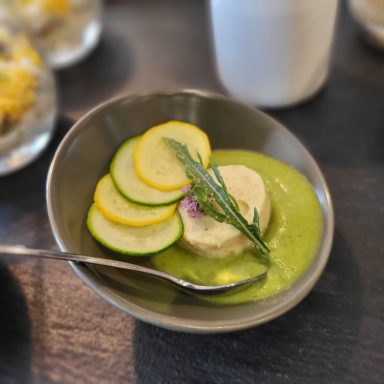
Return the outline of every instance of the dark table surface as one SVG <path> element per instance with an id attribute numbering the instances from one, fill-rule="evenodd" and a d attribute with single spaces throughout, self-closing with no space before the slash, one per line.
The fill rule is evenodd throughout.
<path id="1" fill-rule="evenodd" d="M 360 38 L 356 26 L 342 6 L 338 27 L 331 75 L 325 89 L 311 101 L 291 109 L 268 111 L 295 133 L 307 146 L 318 161 L 329 184 L 334 203 L 336 218 L 335 238 L 330 260 L 320 281 L 310 295 L 297 307 L 282 317 L 260 327 L 236 333 L 212 335 L 193 335 L 171 332 L 132 319 L 98 297 L 79 280 L 66 263 L 58 261 L 0 258 L 0 383 L 306 383 L 384 383 L 384 54 L 371 49 Z M 222 92 L 214 71 L 206 10 L 203 1 L 185 0 L 132 0 L 128 1 L 109 1 L 105 11 L 105 30 L 100 45 L 86 61 L 58 74 L 62 111 L 52 143 L 38 160 L 22 171 L 0 179 L 0 242 L 19 243 L 33 247 L 56 248 L 46 213 L 44 189 L 47 169 L 55 149 L 72 122 L 97 103 L 123 92 L 136 93 L 164 89 L 199 88 Z"/>

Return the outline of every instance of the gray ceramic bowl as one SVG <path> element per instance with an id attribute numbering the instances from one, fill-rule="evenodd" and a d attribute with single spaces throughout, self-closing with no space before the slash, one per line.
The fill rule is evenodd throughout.
<path id="1" fill-rule="evenodd" d="M 172 119 L 187 121 L 198 125 L 209 134 L 213 148 L 239 148 L 260 151 L 286 162 L 307 176 L 314 188 L 321 204 L 324 228 L 321 243 L 316 256 L 310 267 L 292 287 L 270 298 L 245 304 L 229 306 L 217 306 L 208 304 L 158 281 L 115 269 L 71 264 L 78 276 L 94 291 L 115 306 L 140 319 L 169 329 L 200 333 L 208 333 L 238 330 L 264 323 L 286 312 L 302 300 L 316 283 L 326 264 L 332 243 L 334 221 L 331 201 L 327 186 L 319 168 L 309 153 L 297 139 L 279 123 L 260 111 L 227 98 L 206 92 L 185 91 L 174 93 L 161 93 L 145 96 L 127 96 L 110 101 L 96 108 L 76 123 L 63 140 L 57 151 L 50 168 L 47 184 L 47 200 L 49 217 L 56 241 L 62 250 L 102 257 L 111 257 L 109 253 L 96 243 L 86 229 L 85 221 L 97 180 L 107 172 L 112 155 L 120 144 L 128 138 L 141 133 L 151 126 Z"/>

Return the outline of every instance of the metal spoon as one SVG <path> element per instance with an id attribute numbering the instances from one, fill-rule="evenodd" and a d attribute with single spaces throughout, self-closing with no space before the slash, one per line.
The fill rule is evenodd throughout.
<path id="1" fill-rule="evenodd" d="M 32 249 L 17 245 L 0 245 L 0 254 L 9 255 L 30 256 L 40 258 L 47 258 L 65 260 L 111 267 L 118 268 L 141 273 L 159 278 L 170 282 L 182 289 L 190 293 L 206 295 L 223 293 L 229 290 L 240 287 L 245 287 L 250 284 L 262 279 L 267 276 L 267 271 L 259 275 L 243 280 L 223 285 L 210 286 L 195 284 L 179 278 L 167 273 L 153 269 L 130 263 L 116 260 L 100 258 L 76 254 L 58 251 Z"/>

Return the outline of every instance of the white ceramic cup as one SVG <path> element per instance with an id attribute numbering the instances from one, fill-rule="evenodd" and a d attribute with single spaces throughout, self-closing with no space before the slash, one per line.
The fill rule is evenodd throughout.
<path id="1" fill-rule="evenodd" d="M 318 91 L 325 82 L 328 74 L 338 5 L 339 0 L 210 0 L 210 8 L 214 46 L 219 77 L 225 87 L 234 97 L 258 106 L 267 107 L 281 107 L 296 104 L 309 98 Z"/>
<path id="2" fill-rule="evenodd" d="M 352 14 L 362 29 L 363 35 L 369 43 L 373 44 L 376 48 L 384 49 L 384 0 L 348 0 L 349 7 Z"/>

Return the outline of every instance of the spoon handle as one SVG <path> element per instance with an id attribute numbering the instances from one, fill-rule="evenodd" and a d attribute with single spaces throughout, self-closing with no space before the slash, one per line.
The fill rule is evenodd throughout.
<path id="1" fill-rule="evenodd" d="M 38 258 L 45 258 L 72 261 L 111 267 L 148 274 L 171 281 L 177 284 L 181 284 L 181 280 L 176 277 L 160 271 L 131 263 L 116 260 L 94 257 L 59 251 L 35 249 L 28 248 L 21 245 L 0 245 L 0 254 L 9 255 L 30 256 Z"/>

